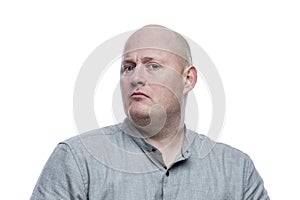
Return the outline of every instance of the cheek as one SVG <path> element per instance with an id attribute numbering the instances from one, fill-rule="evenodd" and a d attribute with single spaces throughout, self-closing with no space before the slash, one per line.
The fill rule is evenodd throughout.
<path id="1" fill-rule="evenodd" d="M 153 96 L 155 103 L 167 105 L 176 103 L 180 101 L 182 92 L 178 91 L 178 88 L 174 89 L 175 88 L 168 88 L 164 86 L 160 85 L 154 85 L 156 86 L 152 86 L 152 90 L 154 95 Z"/>
<path id="2" fill-rule="evenodd" d="M 153 83 L 158 83 L 156 84 L 159 85 L 164 88 L 164 90 L 168 92 L 169 93 L 175 94 L 178 98 L 179 97 L 183 94 L 184 84 L 184 80 L 182 75 L 176 71 L 170 71 L 170 70 L 160 74 L 160 75 L 158 79 L 156 79 L 156 82 L 154 80 Z"/>
<path id="3" fill-rule="evenodd" d="M 126 93 L 128 93 L 129 86 L 128 81 L 127 79 L 121 78 L 120 81 L 120 87 L 122 95 Z"/>
<path id="4" fill-rule="evenodd" d="M 128 87 L 127 87 L 123 84 L 120 82 L 120 87 L 121 93 L 122 101 L 125 107 L 126 104 L 127 106 L 129 93 Z"/>
<path id="5" fill-rule="evenodd" d="M 178 79 L 166 78 L 164 80 L 159 83 L 155 84 L 153 91 L 156 93 L 158 92 L 164 96 L 175 96 L 180 99 L 183 94 L 184 84 L 183 86 L 182 79 Z"/>

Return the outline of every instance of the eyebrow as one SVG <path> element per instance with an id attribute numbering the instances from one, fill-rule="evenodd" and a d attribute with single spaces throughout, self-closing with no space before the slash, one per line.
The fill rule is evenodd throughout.
<path id="1" fill-rule="evenodd" d="M 121 63 L 123 64 L 126 63 L 136 63 L 131 59 L 124 59 L 124 61 L 123 59 Z"/>
<path id="2" fill-rule="evenodd" d="M 142 63 L 145 63 L 150 61 L 156 58 L 150 57 L 145 57 L 141 59 Z"/>
<path id="3" fill-rule="evenodd" d="M 146 56 L 147 57 L 144 57 L 141 59 L 142 63 L 146 63 L 157 58 L 154 57 L 150 57 Z M 136 62 L 132 59 L 130 58 L 126 58 L 121 62 L 124 63 L 134 63 Z"/>

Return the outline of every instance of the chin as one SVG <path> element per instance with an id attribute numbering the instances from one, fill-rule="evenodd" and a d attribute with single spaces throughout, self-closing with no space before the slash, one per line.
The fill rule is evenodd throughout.
<path id="1" fill-rule="evenodd" d="M 149 114 L 149 110 L 139 110 L 132 108 L 131 108 L 128 113 L 128 116 L 129 118 L 135 125 L 143 127 L 148 125 L 149 123 L 150 125 L 151 119 Z"/>
<path id="2" fill-rule="evenodd" d="M 132 115 L 130 116 L 135 116 L 135 115 L 143 118 L 148 117 L 149 117 L 150 112 L 151 110 L 151 106 L 148 105 L 143 103 L 138 102 L 134 102 L 130 104 L 128 108 L 128 114 Z"/>

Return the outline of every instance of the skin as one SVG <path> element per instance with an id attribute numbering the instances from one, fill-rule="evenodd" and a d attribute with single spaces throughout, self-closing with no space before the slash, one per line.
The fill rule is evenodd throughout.
<path id="1" fill-rule="evenodd" d="M 170 165 L 180 151 L 183 143 L 185 134 L 184 127 L 184 114 L 186 101 L 188 93 L 192 90 L 196 83 L 197 79 L 197 72 L 195 67 L 191 65 L 191 57 L 189 47 L 185 39 L 177 33 L 164 27 L 157 25 L 148 25 L 135 32 L 127 41 L 124 48 L 120 78 L 120 83 L 124 109 L 127 116 L 134 126 L 138 129 L 148 142 L 157 148 L 162 152 L 163 157 L 166 167 Z"/>

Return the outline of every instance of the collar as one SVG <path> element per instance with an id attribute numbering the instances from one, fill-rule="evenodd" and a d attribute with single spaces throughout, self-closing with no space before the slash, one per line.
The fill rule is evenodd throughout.
<path id="1" fill-rule="evenodd" d="M 120 128 L 124 134 L 125 134 L 132 138 L 136 144 L 146 152 L 152 152 L 158 149 L 154 147 L 154 146 L 147 142 L 138 130 L 132 123 L 128 118 L 125 118 L 123 122 L 123 123 L 120 124 Z M 187 158 L 190 157 L 191 153 L 190 149 L 191 145 L 198 134 L 195 132 L 188 129 L 187 130 L 185 125 L 184 127 L 185 137 L 181 151 L 181 155 L 179 155 L 178 159 L 175 160 L 182 160 Z"/>

